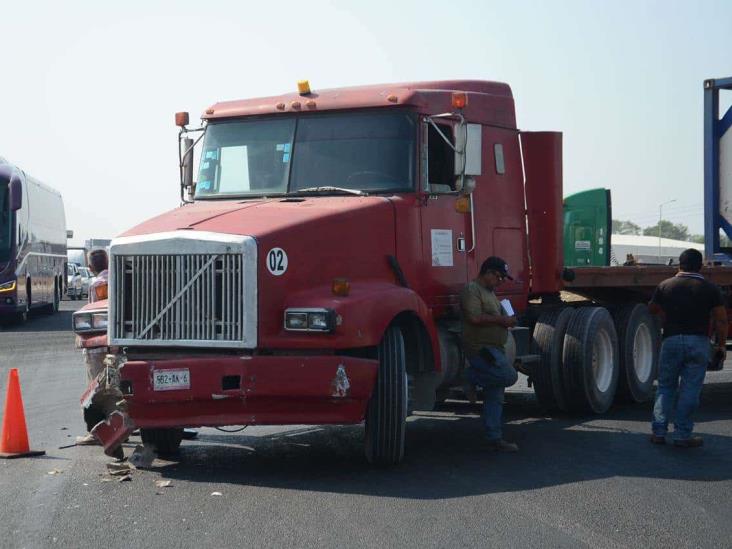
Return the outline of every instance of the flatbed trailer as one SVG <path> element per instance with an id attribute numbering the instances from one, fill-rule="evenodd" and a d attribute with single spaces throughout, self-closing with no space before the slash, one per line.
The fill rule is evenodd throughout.
<path id="1" fill-rule="evenodd" d="M 592 298 L 601 300 L 601 296 L 611 297 L 629 293 L 640 295 L 644 298 L 649 298 L 654 288 L 662 281 L 674 275 L 678 270 L 678 266 L 644 265 L 633 265 L 631 266 L 582 267 L 567 267 L 567 271 L 572 279 L 564 282 L 564 289 Z M 722 288 L 732 288 L 732 267 L 720 265 L 706 265 L 701 272 L 706 278 Z"/>

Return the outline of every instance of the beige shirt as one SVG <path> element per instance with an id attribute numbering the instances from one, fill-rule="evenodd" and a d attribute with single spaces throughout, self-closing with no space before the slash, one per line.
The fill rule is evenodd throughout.
<path id="1" fill-rule="evenodd" d="M 508 329 L 497 324 L 479 325 L 472 324 L 466 321 L 467 316 L 476 318 L 484 314 L 498 316 L 506 316 L 499 301 L 494 292 L 480 285 L 477 281 L 472 281 L 464 289 L 461 295 L 461 305 L 463 320 L 463 332 L 462 337 L 464 350 L 467 356 L 474 356 L 484 347 L 505 347 L 508 335 Z"/>

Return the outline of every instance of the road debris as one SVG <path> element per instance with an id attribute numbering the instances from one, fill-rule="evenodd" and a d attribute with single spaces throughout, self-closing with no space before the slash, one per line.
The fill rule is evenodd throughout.
<path id="1" fill-rule="evenodd" d="M 215 491 L 211 493 L 211 496 L 222 496 L 223 494 L 221 492 Z"/>
<path id="2" fill-rule="evenodd" d="M 63 473 L 63 471 L 59 469 L 53 469 L 46 474 L 51 475 L 58 475 Z"/>
<path id="3" fill-rule="evenodd" d="M 170 487 L 173 485 L 171 480 L 156 480 L 155 483 L 156 487 L 161 488 L 165 488 Z"/>
<path id="4" fill-rule="evenodd" d="M 123 476 L 130 473 L 132 470 L 132 466 L 128 463 L 124 462 L 120 463 L 112 462 L 107 464 L 107 468 L 110 475 L 115 476 Z"/>
<path id="5" fill-rule="evenodd" d="M 129 474 L 125 474 L 127 475 L 121 476 L 118 480 L 118 482 L 121 482 L 132 481 L 132 476 Z"/>
<path id="6" fill-rule="evenodd" d="M 149 468 L 157 456 L 155 452 L 151 446 L 141 445 L 137 445 L 131 455 L 129 456 L 128 461 L 135 467 L 141 469 Z"/>

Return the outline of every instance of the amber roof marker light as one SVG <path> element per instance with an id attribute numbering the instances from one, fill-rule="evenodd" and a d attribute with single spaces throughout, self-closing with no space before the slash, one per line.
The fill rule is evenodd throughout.
<path id="1" fill-rule="evenodd" d="M 301 95 L 307 95 L 311 93 L 311 90 L 310 85 L 308 80 L 301 80 L 297 82 L 298 93 Z"/>
<path id="2" fill-rule="evenodd" d="M 451 98 L 451 103 L 453 108 L 458 109 L 464 109 L 468 104 L 468 97 L 466 92 L 453 92 Z"/>

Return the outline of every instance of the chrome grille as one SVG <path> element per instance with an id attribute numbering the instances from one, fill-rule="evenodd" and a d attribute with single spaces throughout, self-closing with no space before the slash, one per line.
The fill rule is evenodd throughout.
<path id="1" fill-rule="evenodd" d="M 243 254 L 196 254 L 133 254 L 113 255 L 113 284 L 111 297 L 115 304 L 111 329 L 115 339 L 124 341 L 128 344 L 160 344 L 233 343 L 235 347 L 245 339 L 244 258 Z"/>

